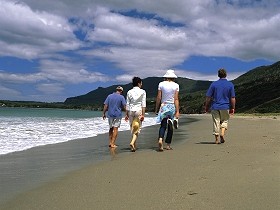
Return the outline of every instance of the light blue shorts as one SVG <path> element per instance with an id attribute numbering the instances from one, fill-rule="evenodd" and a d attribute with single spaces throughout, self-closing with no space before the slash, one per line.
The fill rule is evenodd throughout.
<path id="1" fill-rule="evenodd" d="M 109 127 L 111 128 L 114 127 L 118 127 L 119 128 L 121 124 L 121 118 L 108 118 Z"/>

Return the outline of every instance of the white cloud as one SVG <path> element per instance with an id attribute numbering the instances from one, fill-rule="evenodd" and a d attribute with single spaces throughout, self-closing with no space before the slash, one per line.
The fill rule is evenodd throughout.
<path id="1" fill-rule="evenodd" d="M 20 97 L 20 92 L 14 89 L 8 88 L 2 85 L 0 85 L 0 91 L 1 99 L 5 100 L 6 99 L 10 99 L 12 95 L 13 96 L 16 97 L 14 98 Z"/>
<path id="2" fill-rule="evenodd" d="M 0 23 L 1 27 L 0 34 L 0 45 L 1 43 L 0 55 L 5 56 L 12 56 L 20 58 L 31 59 L 39 58 L 46 54 L 78 49 L 82 44 L 77 40 L 73 34 L 73 27 L 68 22 L 67 18 L 40 11 L 34 11 L 25 4 L 15 3 L 11 1 L 0 0 Z"/>
<path id="3" fill-rule="evenodd" d="M 44 76 L 50 80 L 57 81 L 64 83 L 68 83 L 75 84 L 82 83 L 87 82 L 85 83 L 103 82 L 108 80 L 107 76 L 99 72 L 93 72 L 86 70 L 83 64 L 76 61 L 72 61 L 52 60 L 43 60 L 40 62 L 42 73 L 46 75 Z"/>
<path id="4" fill-rule="evenodd" d="M 88 39 L 92 41 L 99 41 L 128 46 L 134 47 L 137 49 L 156 49 L 171 50 L 175 50 L 179 49 L 183 47 L 187 41 L 186 33 L 181 29 L 177 28 L 172 29 L 165 26 L 159 26 L 158 21 L 152 20 L 138 19 L 124 16 L 119 14 L 113 13 L 107 12 L 109 13 L 103 13 L 95 18 L 94 21 L 95 26 L 93 31 L 88 34 Z"/>
<path id="5" fill-rule="evenodd" d="M 38 90 L 46 94 L 47 95 L 54 95 L 52 94 L 58 95 L 62 93 L 64 89 L 62 85 L 63 84 L 57 83 L 40 83 L 42 84 L 38 84 L 37 87 Z"/>
<path id="6" fill-rule="evenodd" d="M 2 71 L 0 71 L 0 81 L 7 83 L 33 83 L 44 80 L 46 79 L 42 73 L 28 74 L 22 74 L 6 73 Z"/>
<path id="7" fill-rule="evenodd" d="M 213 74 L 214 73 L 209 74 L 201 73 L 193 71 L 180 70 L 176 70 L 176 75 L 179 77 L 189 78 L 190 79 L 197 80 L 214 81 L 219 79 L 217 73 Z M 240 76 L 246 72 L 228 72 L 227 78 L 228 80 L 232 80 Z"/>
<path id="8" fill-rule="evenodd" d="M 141 0 L 132 0 L 128 1 L 118 0 L 50 0 L 46 1 L 30 0 L 17 1 L 13 0 L 0 0 L 0 58 L 9 57 L 38 61 L 37 72 L 33 73 L 25 73 L 20 70 L 4 69 L 0 72 L 0 79 L 1 83 L 34 84 L 39 90 L 43 90 L 39 84 L 55 84 L 58 92 L 63 92 L 64 85 L 71 84 L 94 83 L 112 81 L 130 81 L 133 74 L 144 78 L 150 76 L 160 76 L 169 68 L 174 68 L 187 61 L 190 56 L 223 56 L 245 61 L 260 59 L 275 61 L 279 60 L 280 48 L 280 36 L 278 30 L 280 26 L 280 2 L 276 0 L 258 1 L 248 0 L 244 1 L 238 0 L 231 1 L 221 0 L 217 1 L 211 0 L 163 0 L 159 1 Z M 216 75 L 211 72 L 205 74 L 187 69 L 178 69 L 179 73 L 193 79 L 216 80 Z M 92 65 L 97 59 L 112 64 L 112 68 L 116 68 L 119 72 L 112 76 L 100 67 Z M 232 72 L 230 79 L 241 74 Z"/>

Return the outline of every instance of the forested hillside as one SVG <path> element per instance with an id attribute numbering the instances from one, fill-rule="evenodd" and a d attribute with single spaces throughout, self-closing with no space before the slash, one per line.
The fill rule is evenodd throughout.
<path id="1" fill-rule="evenodd" d="M 246 112 L 250 113 L 257 112 L 263 113 L 272 112 L 280 112 L 280 61 L 270 66 L 262 66 L 251 70 L 232 81 L 235 86 L 237 103 L 236 108 L 236 112 Z M 211 81 L 199 81 L 186 78 L 180 78 L 176 79 L 180 86 L 180 105 L 182 113 L 201 113 L 203 110 L 205 95 L 207 89 L 211 83 Z M 115 91 L 115 88 L 120 84 L 118 84 L 105 88 L 100 87 L 84 95 L 75 97 L 67 98 L 64 104 L 69 106 L 70 105 L 80 107 L 80 106 L 97 107 L 102 108 L 103 103 L 107 95 Z M 157 92 L 158 83 L 164 79 L 157 76 L 143 79 L 143 89 L 145 89 L 147 93 L 147 97 L 148 111 L 153 111 L 155 106 L 155 99 Z M 123 85 L 124 89 L 124 96 L 126 96 L 126 92 L 133 87 L 131 83 Z"/>

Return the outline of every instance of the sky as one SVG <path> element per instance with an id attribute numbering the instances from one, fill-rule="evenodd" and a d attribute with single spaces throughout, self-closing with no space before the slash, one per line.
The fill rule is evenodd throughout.
<path id="1" fill-rule="evenodd" d="M 45 1 L 31 0 L 16 1 L 12 0 L 0 0 L 0 100 L 34 101 L 49 102 L 63 102 L 67 98 L 85 94 L 100 87 L 107 87 L 113 85 L 129 84 L 135 75 L 143 79 L 152 76 L 162 77 L 168 69 L 173 69 L 178 77 L 184 77 L 197 80 L 217 80 L 217 70 L 224 67 L 228 72 L 228 79 L 232 80 L 245 73 L 259 66 L 270 65 L 279 61 L 280 49 L 280 0 L 274 0 L 152 0 L 49 0 Z"/>

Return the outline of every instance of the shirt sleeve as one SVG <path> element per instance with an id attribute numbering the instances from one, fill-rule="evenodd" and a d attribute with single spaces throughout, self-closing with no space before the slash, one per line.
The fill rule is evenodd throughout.
<path id="1" fill-rule="evenodd" d="M 206 95 L 208 97 L 212 97 L 213 91 L 213 82 L 208 89 Z"/>
<path id="2" fill-rule="evenodd" d="M 179 84 L 177 84 L 176 92 L 177 90 L 179 93 Z"/>
<path id="3" fill-rule="evenodd" d="M 108 105 L 108 95 L 104 102 L 104 105 Z"/>
<path id="4" fill-rule="evenodd" d="M 146 92 L 144 89 L 143 93 L 142 102 L 142 107 L 146 107 Z"/>
<path id="5" fill-rule="evenodd" d="M 122 103 L 123 107 L 126 107 L 126 101 L 123 95 L 122 98 Z"/>
<path id="6" fill-rule="evenodd" d="M 160 82 L 158 86 L 158 90 L 161 90 L 162 88 L 162 82 Z"/>
<path id="7" fill-rule="evenodd" d="M 130 96 L 129 98 L 130 92 L 127 93 L 126 102 L 126 110 L 130 110 L 129 105 L 130 107 Z"/>

